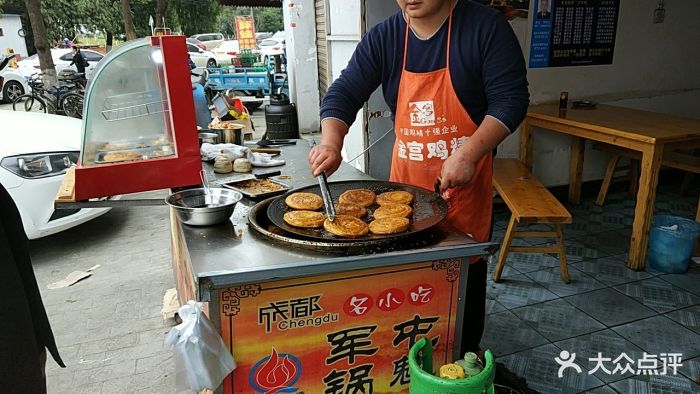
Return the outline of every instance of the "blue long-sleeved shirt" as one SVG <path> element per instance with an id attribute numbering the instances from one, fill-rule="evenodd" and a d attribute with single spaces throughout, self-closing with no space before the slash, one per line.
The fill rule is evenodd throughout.
<path id="1" fill-rule="evenodd" d="M 461 103 L 476 124 L 480 124 L 487 114 L 496 118 L 512 132 L 516 129 L 525 116 L 529 100 L 525 62 L 518 42 L 512 29 L 502 14 L 495 10 L 470 0 L 459 0 L 455 6 L 453 12 L 450 60 L 450 73 L 455 90 Z M 398 12 L 374 27 L 362 38 L 347 66 L 329 88 L 321 104 L 321 119 L 332 117 L 342 120 L 349 126 L 354 122 L 357 112 L 369 98 L 372 93 L 381 83 L 384 97 L 391 111 L 395 114 L 403 57 L 406 22 L 402 13 Z M 448 24 L 446 20 L 439 31 L 427 40 L 421 40 L 410 30 L 408 41 L 407 71 L 415 72 L 429 72 L 445 67 L 447 32 Z"/>

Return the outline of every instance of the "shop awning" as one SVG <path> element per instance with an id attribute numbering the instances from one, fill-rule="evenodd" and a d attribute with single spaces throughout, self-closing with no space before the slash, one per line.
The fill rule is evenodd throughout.
<path id="1" fill-rule="evenodd" d="M 234 6 L 261 7 L 282 7 L 282 0 L 219 0 L 219 3 L 223 5 Z"/>

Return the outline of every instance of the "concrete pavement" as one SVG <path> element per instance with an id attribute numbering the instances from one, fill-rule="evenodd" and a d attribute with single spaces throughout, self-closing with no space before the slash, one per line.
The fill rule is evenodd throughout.
<path id="1" fill-rule="evenodd" d="M 68 368 L 60 369 L 50 357 L 46 364 L 48 393 L 175 393 L 173 353 L 163 347 L 163 337 L 175 323 L 171 320 L 165 323 L 160 314 L 163 295 L 168 288 L 174 287 L 174 278 L 170 263 L 168 212 L 167 207 L 134 207 L 115 209 L 92 221 L 70 230 L 31 242 L 31 251 L 35 273 L 60 352 Z M 68 288 L 48 290 L 48 284 L 62 279 L 75 270 L 86 270 L 96 264 L 102 265 L 90 277 Z M 166 192 L 143 193 L 149 196 L 165 197 Z"/>

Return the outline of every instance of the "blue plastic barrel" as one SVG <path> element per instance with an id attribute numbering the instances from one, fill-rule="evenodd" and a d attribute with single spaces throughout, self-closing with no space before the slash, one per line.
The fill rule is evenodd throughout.
<path id="1" fill-rule="evenodd" d="M 659 271 L 667 273 L 685 273 L 688 269 L 688 265 L 692 256 L 695 243 L 700 233 L 700 223 L 694 221 L 683 217 L 660 215 L 653 218 L 649 241 L 648 260 L 651 267 Z"/>

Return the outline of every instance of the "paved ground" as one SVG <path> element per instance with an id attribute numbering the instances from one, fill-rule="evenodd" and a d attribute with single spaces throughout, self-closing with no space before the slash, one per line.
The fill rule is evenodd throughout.
<path id="1" fill-rule="evenodd" d="M 164 292 L 174 284 L 170 261 L 170 252 L 167 211 L 166 207 L 137 207 L 114 209 L 101 217 L 69 231 L 31 242 L 34 268 L 59 349 L 68 368 L 60 369 L 51 359 L 47 364 L 47 385 L 50 393 L 174 393 L 174 362 L 171 352 L 163 348 L 163 337 L 175 323 L 171 321 L 164 322 L 160 312 Z M 47 285 L 63 278 L 75 270 L 85 270 L 96 264 L 101 265 L 92 276 L 68 288 L 48 290 Z M 165 192 L 155 192 L 148 195 L 164 196 Z"/>

